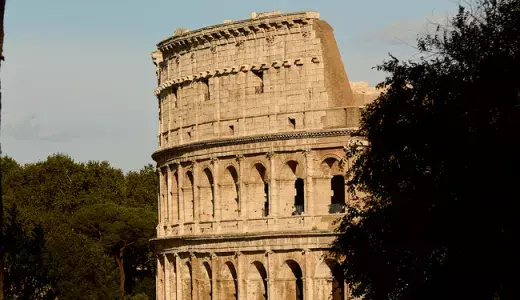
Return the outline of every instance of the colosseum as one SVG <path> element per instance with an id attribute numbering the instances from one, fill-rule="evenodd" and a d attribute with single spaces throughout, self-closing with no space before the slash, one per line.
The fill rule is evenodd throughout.
<path id="1" fill-rule="evenodd" d="M 158 87 L 155 91 L 158 100 L 159 116 L 158 149 L 152 156 L 157 163 L 160 184 L 158 237 L 153 241 L 157 257 L 157 300 L 228 300 L 293 299 L 297 300 L 350 299 L 348 288 L 336 263 L 328 254 L 338 220 L 344 215 L 346 202 L 354 201 L 347 191 L 344 174 L 351 164 L 345 150 L 357 128 L 362 106 L 367 102 L 367 94 L 352 92 L 331 27 L 314 12 L 282 14 L 276 11 L 267 13 L 252 13 L 250 19 L 239 21 L 226 21 L 222 24 L 194 30 L 177 29 L 173 36 L 161 41 L 151 56 L 156 67 Z"/>

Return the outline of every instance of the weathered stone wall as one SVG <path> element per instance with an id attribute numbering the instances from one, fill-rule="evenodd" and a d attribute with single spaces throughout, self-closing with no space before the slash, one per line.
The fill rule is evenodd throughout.
<path id="1" fill-rule="evenodd" d="M 175 36 L 158 44 L 158 53 L 154 54 L 159 74 L 159 88 L 155 91 L 159 99 L 160 121 L 159 143 L 162 148 L 220 137 L 243 136 L 284 131 L 347 127 L 357 125 L 348 123 L 347 112 L 355 103 L 331 28 L 326 22 L 318 19 L 318 13 L 308 13 L 277 15 L 209 27 Z"/>
<path id="2" fill-rule="evenodd" d="M 152 155 L 157 164 L 160 186 L 157 238 L 154 242 L 158 256 L 157 295 L 160 300 L 245 299 L 347 299 L 348 291 L 333 259 L 327 258 L 327 250 L 334 238 L 338 220 L 343 216 L 346 203 L 353 201 L 346 188 L 344 174 L 352 163 L 345 150 L 352 139 L 351 134 L 357 129 L 362 101 L 354 97 L 330 26 L 312 12 L 286 14 L 272 13 L 254 14 L 250 20 L 230 22 L 193 31 L 178 30 L 174 36 L 161 42 L 152 56 L 157 67 L 158 87 L 155 92 L 158 99 L 159 117 L 159 149 Z"/>

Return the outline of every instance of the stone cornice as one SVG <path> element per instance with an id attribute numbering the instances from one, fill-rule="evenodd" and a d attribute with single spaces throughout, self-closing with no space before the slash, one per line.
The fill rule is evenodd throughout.
<path id="1" fill-rule="evenodd" d="M 231 74 L 235 74 L 239 72 L 245 72 L 263 70 L 268 69 L 272 67 L 277 69 L 282 67 L 287 68 L 293 65 L 302 66 L 305 60 L 310 63 L 318 63 L 319 61 L 318 56 L 311 56 L 313 57 L 303 58 L 285 59 L 272 62 L 260 62 L 252 64 L 246 64 L 226 67 L 215 70 L 209 70 L 189 75 L 183 76 L 161 83 L 154 91 L 154 95 L 159 95 L 164 90 L 170 87 L 180 85 L 186 82 L 196 81 L 198 79 L 206 78 L 216 76 L 221 76 Z M 156 61 L 159 56 L 155 51 L 154 54 L 154 64 L 157 65 Z"/>
<path id="2" fill-rule="evenodd" d="M 160 156 L 192 151 L 200 149 L 215 147 L 219 147 L 239 144 L 243 144 L 263 142 L 283 140 L 315 138 L 321 138 L 339 136 L 348 136 L 358 131 L 358 128 L 342 128 L 344 129 L 325 130 L 303 131 L 293 132 L 275 133 L 263 135 L 241 137 L 235 138 L 229 138 L 210 140 L 197 142 L 171 147 L 158 150 L 152 154 L 152 158 L 157 161 Z"/>
<path id="3" fill-rule="evenodd" d="M 224 39 L 233 38 L 246 34 L 269 30 L 284 27 L 289 28 L 299 24 L 306 24 L 313 19 L 319 19 L 319 12 L 299 12 L 297 13 L 281 14 L 269 15 L 262 17 L 237 21 L 216 25 L 201 28 L 196 30 L 184 32 L 166 39 L 157 44 L 157 48 L 161 51 L 165 51 L 173 49 L 177 47 L 182 47 L 195 44 L 195 45 L 209 43 Z"/>
<path id="4" fill-rule="evenodd" d="M 174 240 L 196 241 L 219 240 L 244 240 L 264 238 L 277 238 L 284 237 L 288 238 L 293 237 L 321 236 L 336 236 L 340 234 L 332 230 L 314 230 L 310 231 L 302 231 L 288 232 L 278 231 L 259 233 L 246 233 L 234 234 L 202 235 L 182 235 L 162 237 L 154 238 L 149 241 L 156 242 Z"/>

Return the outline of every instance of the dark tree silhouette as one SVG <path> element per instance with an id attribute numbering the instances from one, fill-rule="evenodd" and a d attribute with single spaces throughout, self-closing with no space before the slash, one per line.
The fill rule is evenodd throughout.
<path id="1" fill-rule="evenodd" d="M 370 299 L 520 299 L 516 287 L 519 276 L 518 216 L 520 201 L 517 185 L 520 181 L 520 0 L 481 0 L 471 9 L 460 7 L 457 15 L 445 26 L 439 26 L 436 32 L 419 38 L 417 43 L 423 57 L 414 61 L 402 62 L 393 57 L 377 68 L 391 74 L 379 87 L 387 88 L 376 101 L 368 106 L 362 117 L 360 133 L 368 139 L 369 145 L 358 153 L 350 175 L 351 191 L 358 190 L 370 195 L 362 208 L 350 207 L 340 227 L 341 233 L 332 247 L 336 254 L 345 258 L 343 265 L 346 277 L 355 295 Z"/>
<path id="2" fill-rule="evenodd" d="M 3 211 L 2 188 L 0 183 L 0 300 L 4 299 L 4 243 L 3 224 L 4 220 Z M 0 70 L 1 68 L 1 64 L 4 59 L 3 53 L 4 37 L 4 22 L 5 8 L 6 0 L 0 0 Z M 1 91 L 1 79 L 0 82 L 0 113 L 1 111 L 1 102 L 2 98 Z M 1 123 L 1 113 L 0 115 L 0 125 Z M 1 145 L 0 147 L 0 156 L 1 154 Z M 0 177 L 1 175 L 1 169 L 0 171 Z"/>

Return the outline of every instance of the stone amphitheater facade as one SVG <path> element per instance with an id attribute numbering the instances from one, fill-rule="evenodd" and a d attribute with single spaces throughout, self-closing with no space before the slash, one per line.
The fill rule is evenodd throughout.
<path id="1" fill-rule="evenodd" d="M 349 299 L 349 292 L 335 261 L 326 254 L 335 236 L 336 221 L 344 215 L 345 204 L 352 200 L 346 188 L 344 175 L 351 163 L 345 152 L 346 147 L 352 140 L 351 134 L 357 130 L 361 107 L 366 101 L 365 96 L 356 95 L 351 89 L 331 27 L 314 12 L 283 14 L 272 12 L 252 15 L 250 19 L 221 24 L 192 31 L 176 30 L 174 35 L 159 43 L 152 55 L 158 78 L 157 96 L 159 112 L 158 150 L 151 155 L 157 163 L 160 184 L 158 237 L 153 241 L 158 260 L 157 269 L 157 299 L 165 300 L 294 299 Z"/>

